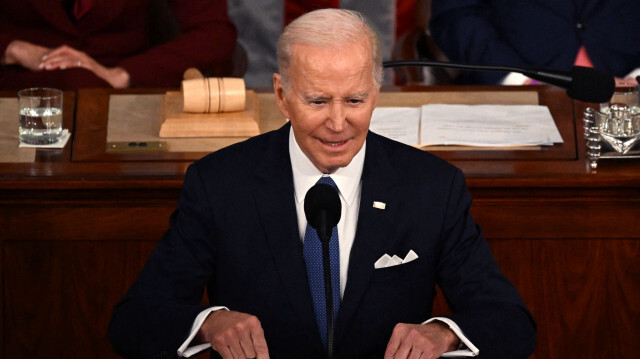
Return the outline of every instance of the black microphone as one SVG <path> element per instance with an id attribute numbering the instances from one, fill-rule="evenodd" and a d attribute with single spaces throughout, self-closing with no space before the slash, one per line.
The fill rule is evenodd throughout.
<path id="1" fill-rule="evenodd" d="M 341 204 L 337 190 L 331 185 L 322 183 L 318 183 L 311 188 L 307 193 L 305 197 L 304 206 L 305 215 L 308 222 L 317 232 L 322 241 L 329 240 L 331 236 L 332 228 L 336 226 L 340 219 L 341 215 Z"/>
<path id="2" fill-rule="evenodd" d="M 399 60 L 395 61 L 387 61 L 383 63 L 383 67 L 387 68 L 391 67 L 408 66 L 453 68 L 465 70 L 478 71 L 494 71 L 513 72 L 520 73 L 530 78 L 566 89 L 569 97 L 580 101 L 598 103 L 606 102 L 610 100 L 615 90 L 615 81 L 613 76 L 606 71 L 594 68 L 578 66 L 574 66 L 571 71 L 554 70 L 530 68 L 522 68 L 506 66 L 470 65 L 464 64 L 434 61 L 424 60 Z"/>
<path id="3" fill-rule="evenodd" d="M 341 204 L 337 190 L 332 186 L 328 184 L 318 183 L 311 188 L 305 196 L 304 205 L 305 214 L 307 221 L 316 231 L 322 243 L 324 283 L 325 288 L 327 326 L 327 357 L 330 359 L 333 357 L 333 336 L 334 332 L 333 297 L 331 278 L 329 251 L 329 243 L 331 238 L 332 230 L 340 220 L 341 214 Z"/>

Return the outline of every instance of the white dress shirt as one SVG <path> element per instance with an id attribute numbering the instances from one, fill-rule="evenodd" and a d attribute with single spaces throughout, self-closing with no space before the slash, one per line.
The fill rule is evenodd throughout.
<path id="1" fill-rule="evenodd" d="M 343 298 L 346 285 L 350 253 L 355 237 L 360 202 L 361 188 L 361 177 L 363 169 L 366 145 L 366 141 L 360 150 L 346 167 L 341 167 L 329 175 L 336 184 L 341 202 L 341 218 L 337 226 L 338 231 L 340 255 L 340 293 Z M 307 192 L 324 174 L 319 170 L 315 166 L 303 152 L 297 143 L 291 128 L 289 138 L 289 151 L 292 168 L 296 207 L 300 238 L 303 242 L 307 223 L 304 211 L 304 199 Z M 184 357 L 191 356 L 210 347 L 208 343 L 193 346 L 189 346 L 207 316 L 213 311 L 222 309 L 229 310 L 225 307 L 218 306 L 209 308 L 200 313 L 194 322 L 189 336 L 178 350 L 178 355 Z M 458 350 L 454 352 L 446 353 L 442 356 L 474 356 L 478 355 L 478 350 L 462 333 L 461 329 L 449 318 L 435 317 L 424 322 L 424 324 L 437 320 L 446 323 L 468 349 Z"/>
<path id="2" fill-rule="evenodd" d="M 351 250 L 355 236 L 360 200 L 361 181 L 360 180 L 364 164 L 366 142 L 354 157 L 348 166 L 339 168 L 329 176 L 336 184 L 341 202 L 341 218 L 337 226 L 338 232 L 340 256 L 340 292 L 342 298 L 346 286 L 348 265 Z M 289 141 L 289 151 L 291 159 L 297 215 L 300 237 L 303 242 L 307 223 L 304 211 L 304 199 L 307 192 L 324 174 L 319 170 L 315 166 L 302 151 L 297 143 L 291 129 Z"/>

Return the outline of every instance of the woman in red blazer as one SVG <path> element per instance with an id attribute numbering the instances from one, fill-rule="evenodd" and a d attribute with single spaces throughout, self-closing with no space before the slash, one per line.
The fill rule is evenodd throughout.
<path id="1" fill-rule="evenodd" d="M 191 67 L 207 70 L 229 61 L 235 48 L 237 34 L 235 26 L 228 17 L 226 0 L 193 0 L 179 2 L 175 0 L 28 0 L 22 1 L 0 0 L 0 89 L 17 89 L 35 86 L 46 86 L 64 89 L 74 89 L 84 87 L 178 87 L 185 69 Z M 150 14 L 167 5 L 161 1 L 167 1 L 171 11 L 180 28 L 180 34 L 165 43 L 154 45 L 152 39 L 158 37 L 152 25 L 158 19 Z"/>

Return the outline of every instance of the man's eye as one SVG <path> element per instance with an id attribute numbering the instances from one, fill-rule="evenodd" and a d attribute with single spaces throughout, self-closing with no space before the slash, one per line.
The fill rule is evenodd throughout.
<path id="1" fill-rule="evenodd" d="M 313 105 L 321 105 L 325 103 L 325 101 L 321 100 L 316 100 L 309 102 Z"/>
<path id="2" fill-rule="evenodd" d="M 349 99 L 347 102 L 351 104 L 359 104 L 363 102 L 363 100 L 359 99 Z"/>

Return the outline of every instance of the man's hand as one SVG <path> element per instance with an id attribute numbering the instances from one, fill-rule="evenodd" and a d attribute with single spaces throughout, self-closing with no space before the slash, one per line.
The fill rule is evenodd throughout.
<path id="1" fill-rule="evenodd" d="M 268 359 L 269 355 L 266 341 L 264 337 L 264 333 L 259 320 L 254 316 L 248 314 L 232 311 L 220 310 L 211 313 L 203 323 L 198 334 L 197 339 L 201 342 L 207 342 L 211 344 L 213 349 L 217 351 L 224 359 L 254 358 L 261 359 Z"/>
<path id="2" fill-rule="evenodd" d="M 400 323 L 395 326 L 384 356 L 385 359 L 392 359 L 417 358 L 426 359 L 439 358 L 444 352 L 455 350 L 459 343 L 459 339 L 445 324 L 438 322 L 433 322 L 426 324 L 408 324 Z"/>

